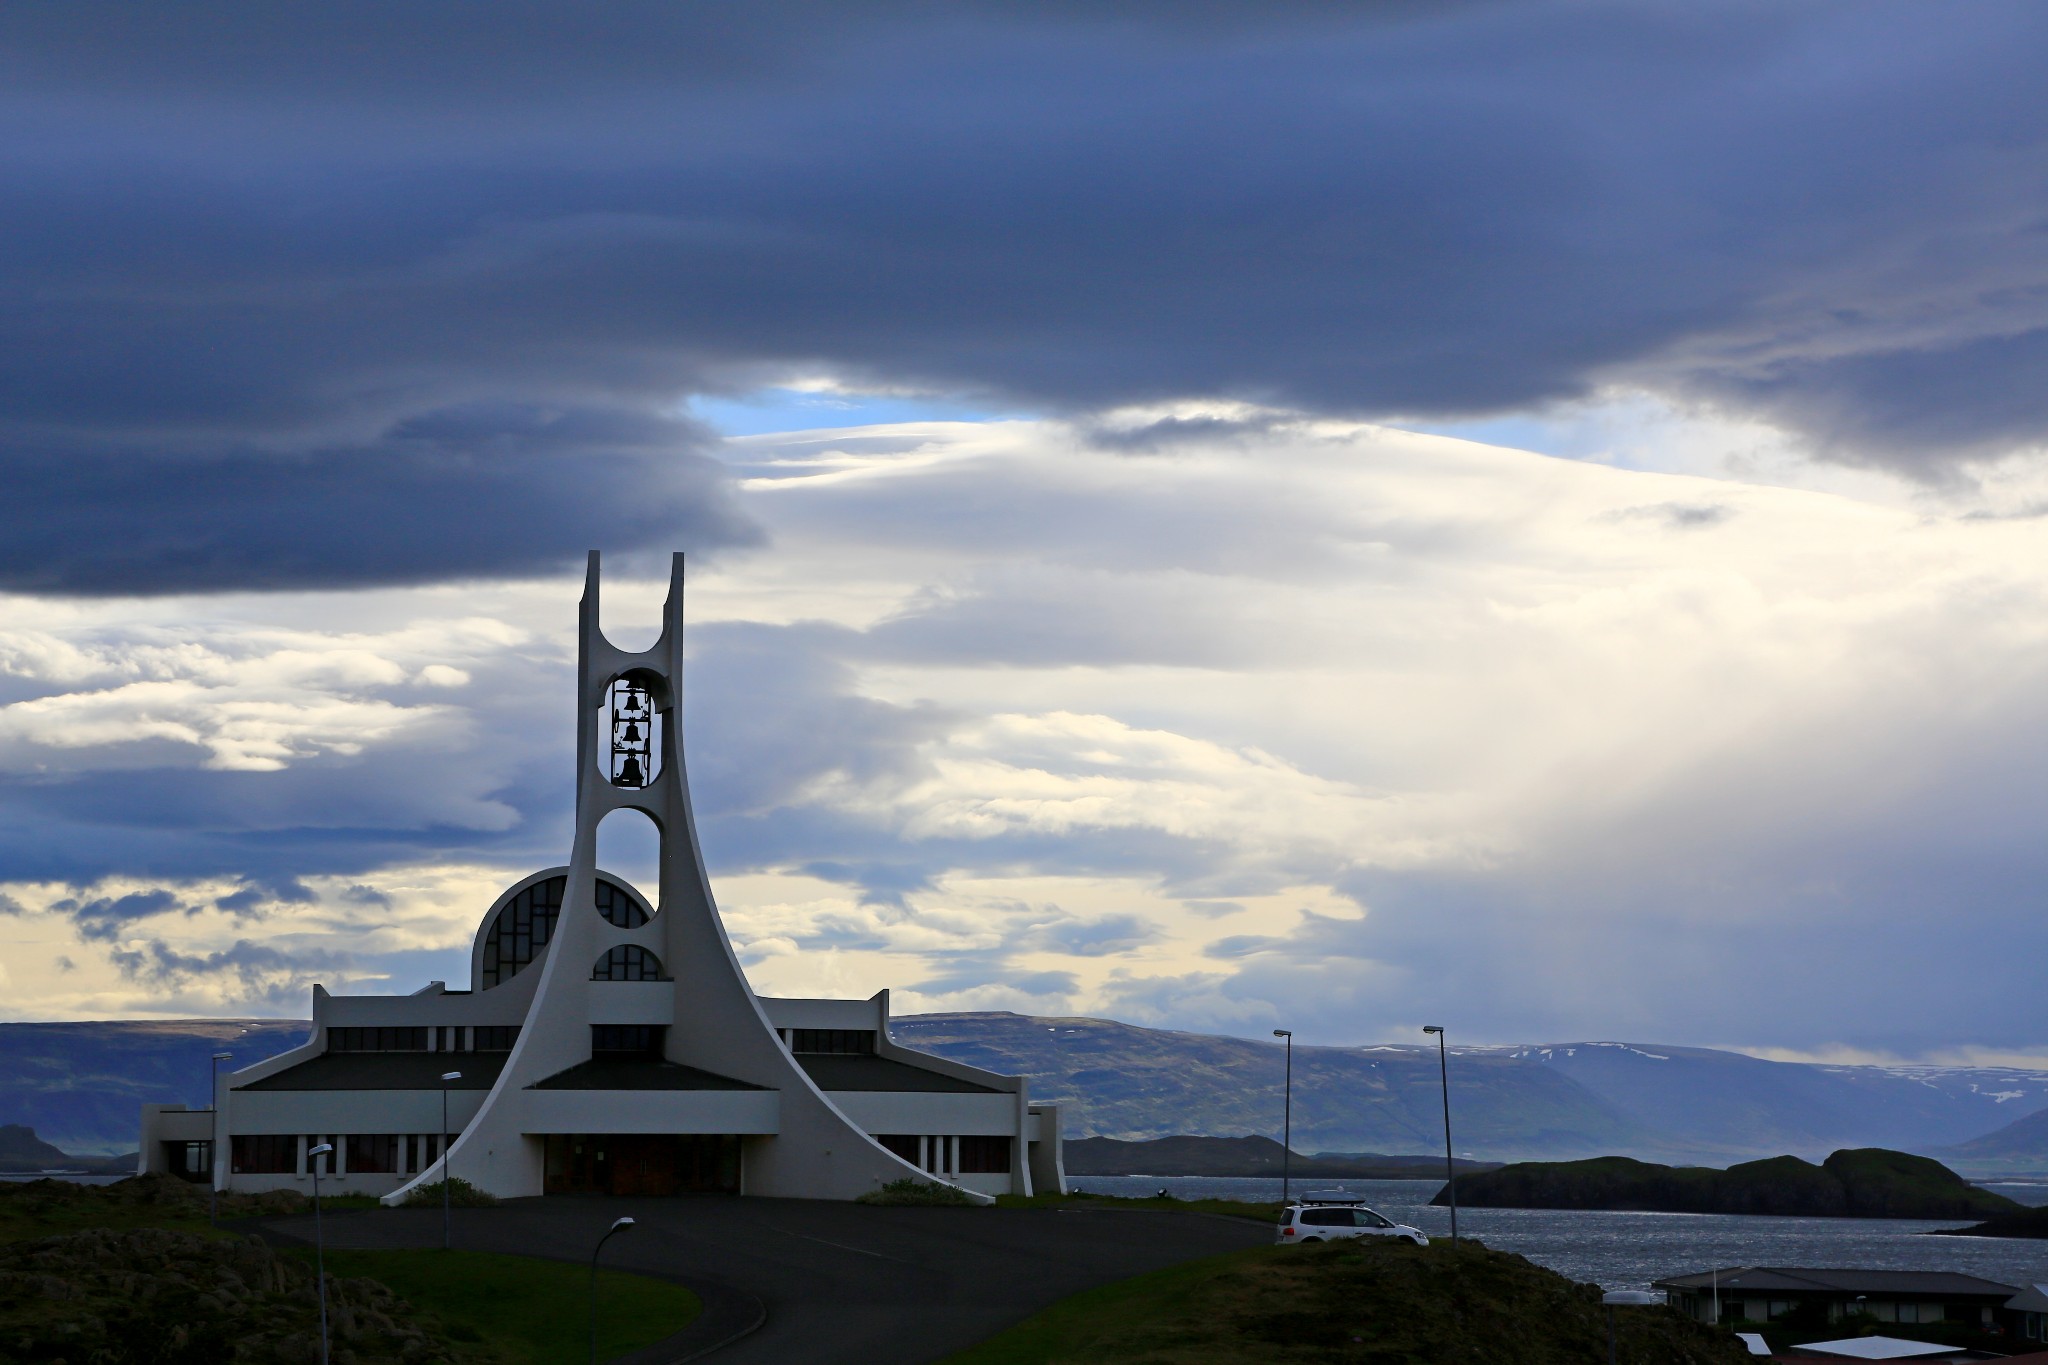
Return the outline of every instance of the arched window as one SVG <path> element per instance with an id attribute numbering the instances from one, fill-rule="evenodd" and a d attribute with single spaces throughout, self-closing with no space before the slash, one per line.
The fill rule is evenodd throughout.
<path id="1" fill-rule="evenodd" d="M 481 989 L 489 990 L 509 980 L 536 959 L 552 937 L 566 887 L 566 876 L 555 876 L 529 886 L 507 902 L 494 919 L 485 939 L 481 969 Z M 647 914 L 630 892 L 604 878 L 598 878 L 595 890 L 596 906 L 607 921 L 622 928 L 638 927 L 647 921 Z"/>
<path id="2" fill-rule="evenodd" d="M 647 922 L 648 916 L 636 898 L 623 889 L 603 879 L 598 879 L 595 893 L 596 905 L 603 918 L 616 927 L 629 929 L 639 927 Z"/>
<path id="3" fill-rule="evenodd" d="M 560 875 L 534 884 L 514 896 L 498 913 L 486 937 L 482 956 L 481 987 L 487 990 L 506 982 L 532 962 L 550 940 L 558 916 L 567 878 Z"/>
<path id="4" fill-rule="evenodd" d="M 610 950 L 596 962 L 591 979 L 601 981 L 653 981 L 666 979 L 658 956 L 637 945 L 623 945 Z"/>

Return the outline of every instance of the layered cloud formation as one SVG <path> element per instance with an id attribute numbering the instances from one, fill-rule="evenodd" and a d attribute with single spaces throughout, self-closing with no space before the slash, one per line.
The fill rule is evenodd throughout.
<path id="1" fill-rule="evenodd" d="M 474 919 L 504 882 L 565 852 L 574 566 L 603 547 L 623 632 L 652 619 L 665 552 L 692 552 L 691 771 L 733 929 L 765 990 L 900 991 L 899 1007 L 1015 1007 L 1367 1039 L 1441 1015 L 1475 1038 L 1618 1034 L 1779 1048 L 2047 1050 L 2022 966 L 2038 956 L 2043 549 L 2048 470 L 2048 107 L 2038 97 L 2048 18 L 2022 3 L 1636 6 L 1588 2 L 1509 5 L 725 5 L 10 8 L 0 18 L 0 594 L 0 1011 L 16 1016 L 300 1010 L 311 981 L 367 988 L 461 975 Z"/>
<path id="2" fill-rule="evenodd" d="M 2031 893 L 2038 881 L 2048 557 L 2032 522 L 1904 512 L 1830 495 L 1604 467 L 1343 422 L 1269 419 L 1255 436 L 1182 435 L 1141 455 L 1105 452 L 1093 424 L 924 424 L 729 442 L 734 504 L 772 545 L 694 576 L 687 722 L 705 844 L 736 939 L 759 987 L 780 992 L 899 990 L 899 1008 L 1014 1007 L 1239 1030 L 1286 1021 L 1331 1037 L 1381 1037 L 1443 1013 L 1476 1037 L 1656 1034 L 1755 1046 L 2025 1052 L 2039 1043 L 2027 975 L 2044 944 Z M 70 1007 L 292 1008 L 305 985 L 459 976 L 475 919 L 500 883 L 560 856 L 567 829 L 572 579 L 528 587 L 386 591 L 337 599 L 384 630 L 281 628 L 272 617 L 325 615 L 302 598 L 216 599 L 199 637 L 168 651 L 128 604 L 56 606 L 40 637 L 10 636 L 18 684 L 42 694 L 11 706 L 11 807 L 14 925 L 75 965 L 37 987 Z M 652 627 L 659 582 L 609 590 L 607 628 L 628 644 Z M 142 611 L 191 621 L 192 604 L 165 601 Z M 54 720 L 117 716 L 97 730 Z"/>

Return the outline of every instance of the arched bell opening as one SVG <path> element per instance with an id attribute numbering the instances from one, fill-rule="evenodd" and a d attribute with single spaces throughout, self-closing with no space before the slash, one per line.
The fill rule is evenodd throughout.
<path id="1" fill-rule="evenodd" d="M 653 648 L 660 640 L 663 628 L 663 595 L 668 587 L 665 583 L 627 577 L 608 580 L 597 602 L 597 628 L 604 641 L 624 653 L 639 654 Z"/>
<path id="2" fill-rule="evenodd" d="M 666 724 L 665 691 L 657 677 L 628 673 L 609 682 L 598 719 L 597 751 L 602 778 L 617 788 L 638 789 L 651 786 L 661 775 Z"/>
<path id="3" fill-rule="evenodd" d="M 669 979 L 658 956 L 644 947 L 629 944 L 614 947 L 599 958 L 593 968 L 591 979 L 595 981 L 661 981 Z"/>

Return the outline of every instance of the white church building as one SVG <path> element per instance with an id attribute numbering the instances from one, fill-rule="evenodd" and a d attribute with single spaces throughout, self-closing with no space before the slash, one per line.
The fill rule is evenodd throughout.
<path id="1" fill-rule="evenodd" d="M 753 993 L 725 933 L 699 853 L 684 768 L 681 723 L 683 556 L 675 556 L 660 640 L 642 654 L 616 649 L 598 629 L 599 558 L 592 552 L 581 607 L 575 838 L 567 865 L 538 871 L 507 888 L 480 920 L 464 990 L 437 982 L 406 996 L 344 996 L 313 988 L 311 1036 L 303 1046 L 217 1079 L 212 1110 L 144 1106 L 140 1168 L 206 1178 L 223 1190 L 310 1189 L 309 1150 L 331 1143 L 320 1169 L 322 1192 L 371 1194 L 395 1203 L 445 1170 L 501 1198 L 562 1193 L 661 1194 L 707 1192 L 846 1200 L 904 1178 L 956 1185 L 977 1198 L 1063 1189 L 1058 1107 L 1030 1103 L 1024 1081 L 903 1048 L 891 1040 L 887 991 L 865 1000 L 770 998 Z M 653 898 L 595 863 L 600 823 L 641 812 L 660 833 L 659 879 Z"/>

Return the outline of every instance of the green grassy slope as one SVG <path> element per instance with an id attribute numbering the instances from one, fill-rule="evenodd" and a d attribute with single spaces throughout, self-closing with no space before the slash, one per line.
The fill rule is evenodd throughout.
<path id="1" fill-rule="evenodd" d="M 1518 1365 L 1584 1365 L 1606 1359 L 1606 1318 L 1596 1286 L 1581 1286 L 1516 1256 L 1491 1251 L 1469 1240 L 1455 1251 L 1443 1241 L 1426 1248 L 1375 1240 L 1314 1246 L 1260 1248 L 1178 1266 L 1082 1293 L 947 1361 L 947 1365 L 1332 1365 L 1444 1365 L 1513 1360 Z M 1708 1329 L 1662 1307 L 1618 1311 L 1618 1365 L 1739 1365 L 1750 1358 L 1732 1335 Z"/>
<path id="2" fill-rule="evenodd" d="M 204 1190 L 167 1177 L 148 1177 L 100 1187 L 52 1181 L 0 1185 L 0 1361 L 73 1358 L 111 1365 L 215 1365 L 230 1357 L 224 1343 L 244 1343 L 244 1365 L 302 1365 L 310 1356 L 317 1311 L 311 1251 L 277 1252 L 232 1225 L 209 1227 Z M 587 1360 L 588 1270 L 585 1266 L 506 1255 L 435 1250 L 331 1252 L 326 1256 L 335 1339 L 359 1364 L 566 1365 Z M 651 1344 L 687 1326 L 702 1308 L 695 1295 L 679 1285 L 622 1272 L 604 1272 L 598 1282 L 602 1359 Z M 297 1195 L 223 1197 L 222 1216 L 228 1220 L 304 1204 Z"/>

